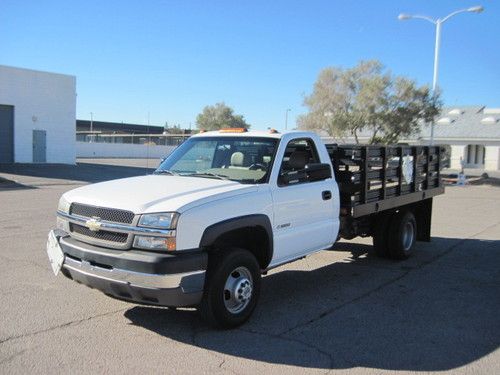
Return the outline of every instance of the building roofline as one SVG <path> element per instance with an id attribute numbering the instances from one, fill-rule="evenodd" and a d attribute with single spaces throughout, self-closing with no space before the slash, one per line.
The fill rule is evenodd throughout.
<path id="1" fill-rule="evenodd" d="M 74 78 L 76 81 L 76 75 L 63 73 L 59 73 L 50 71 L 40 70 L 22 67 L 13 66 L 0 64 L 0 68 L 7 68 L 9 69 L 20 70 L 35 73 L 39 73 L 55 75 Z"/>

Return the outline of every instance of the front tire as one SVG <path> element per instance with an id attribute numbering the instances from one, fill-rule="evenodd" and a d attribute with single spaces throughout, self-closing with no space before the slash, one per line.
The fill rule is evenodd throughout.
<path id="1" fill-rule="evenodd" d="M 260 268 L 255 256 L 245 249 L 229 249 L 224 251 L 217 251 L 211 254 L 203 298 L 199 309 L 202 316 L 209 324 L 219 328 L 235 328 L 248 320 L 256 306 L 260 294 L 261 278 Z"/>

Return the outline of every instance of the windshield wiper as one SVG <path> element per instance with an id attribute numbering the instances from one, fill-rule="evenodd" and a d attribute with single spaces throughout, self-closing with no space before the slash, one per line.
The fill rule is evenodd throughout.
<path id="1" fill-rule="evenodd" d="M 254 184 L 258 183 L 258 180 L 252 179 L 242 179 L 237 181 L 240 183 L 245 184 Z"/>
<path id="2" fill-rule="evenodd" d="M 156 170 L 156 171 L 152 173 L 155 174 L 159 174 L 157 175 L 164 174 L 176 176 L 177 176 L 180 174 L 171 170 Z"/>
<path id="3" fill-rule="evenodd" d="M 228 176 L 214 173 L 212 172 L 195 172 L 197 173 L 193 173 L 183 174 L 183 176 L 197 177 L 201 177 L 216 178 L 223 180 L 229 180 Z"/>

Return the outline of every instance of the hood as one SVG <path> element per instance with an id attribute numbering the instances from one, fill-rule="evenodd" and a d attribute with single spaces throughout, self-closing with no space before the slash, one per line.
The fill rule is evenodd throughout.
<path id="1" fill-rule="evenodd" d="M 232 181 L 214 179 L 210 178 L 174 176 L 166 175 L 150 175 L 144 176 L 120 179 L 88 185 L 72 190 L 64 194 L 64 198 L 70 202 L 75 202 L 97 206 L 129 210 L 136 214 L 173 211 L 182 212 L 192 207 L 218 199 L 248 193 L 258 189 L 257 185 L 247 185 Z"/>

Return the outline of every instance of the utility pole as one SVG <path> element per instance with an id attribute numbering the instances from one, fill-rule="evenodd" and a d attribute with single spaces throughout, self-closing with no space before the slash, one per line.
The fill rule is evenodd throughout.
<path id="1" fill-rule="evenodd" d="M 288 113 L 292 110 L 291 109 L 287 109 L 285 115 L 285 130 L 287 130 L 288 117 Z"/>

